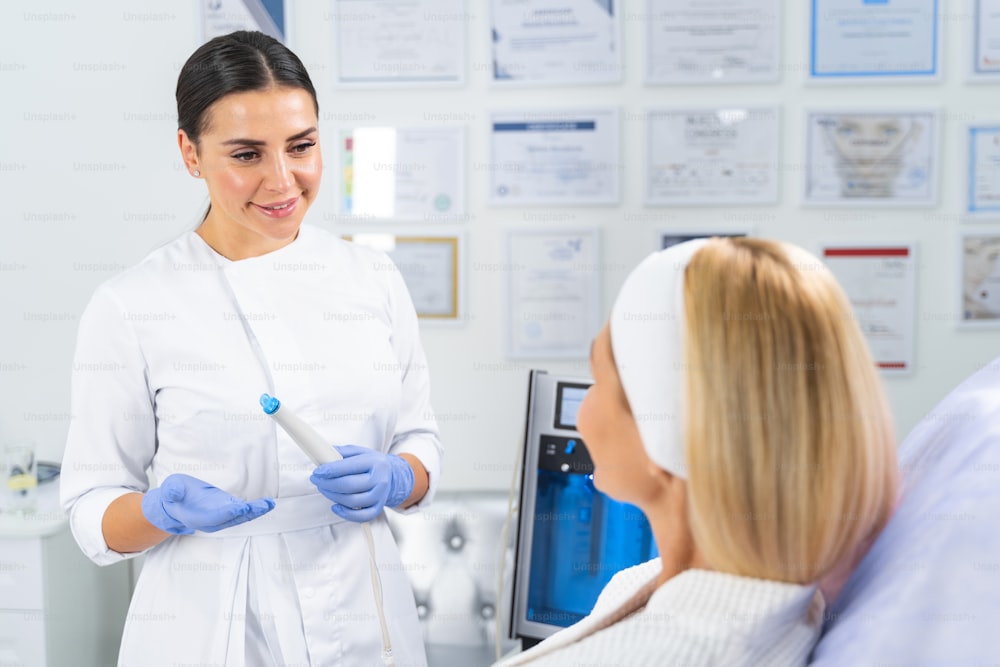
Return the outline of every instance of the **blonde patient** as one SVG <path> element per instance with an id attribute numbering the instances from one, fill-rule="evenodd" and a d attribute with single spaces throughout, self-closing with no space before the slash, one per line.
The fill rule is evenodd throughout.
<path id="1" fill-rule="evenodd" d="M 818 260 L 796 246 L 757 239 L 719 238 L 687 242 L 650 256 L 627 278 L 606 325 L 593 342 L 591 360 L 594 381 L 579 410 L 578 426 L 593 460 L 595 485 L 609 496 L 639 506 L 650 522 L 660 557 L 618 573 L 606 586 L 589 616 L 503 664 L 558 665 L 805 665 L 822 628 L 824 606 L 819 580 L 842 577 L 891 517 L 897 494 L 897 461 L 892 423 L 878 373 L 846 299 L 833 277 Z"/>

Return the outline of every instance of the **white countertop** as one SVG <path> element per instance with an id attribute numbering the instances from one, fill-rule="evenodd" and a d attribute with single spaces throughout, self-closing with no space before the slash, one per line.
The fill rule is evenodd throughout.
<path id="1" fill-rule="evenodd" d="M 68 525 L 68 519 L 62 511 L 59 505 L 59 477 L 39 485 L 37 489 L 37 507 L 33 513 L 9 512 L 5 506 L 0 506 L 0 539 L 10 538 L 43 537 L 57 533 Z"/>

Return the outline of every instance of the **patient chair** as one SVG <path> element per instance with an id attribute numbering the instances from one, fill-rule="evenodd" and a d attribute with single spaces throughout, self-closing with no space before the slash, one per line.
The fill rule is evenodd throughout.
<path id="1" fill-rule="evenodd" d="M 899 449 L 904 492 L 898 510 L 827 611 L 825 631 L 813 654 L 811 665 L 826 667 L 873 665 L 923 667 L 1000 665 L 1000 357 L 974 374 L 945 398 L 914 428 Z"/>

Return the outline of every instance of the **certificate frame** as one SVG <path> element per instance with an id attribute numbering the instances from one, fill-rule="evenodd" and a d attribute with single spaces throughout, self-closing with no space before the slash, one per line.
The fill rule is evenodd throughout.
<path id="1" fill-rule="evenodd" d="M 964 216 L 967 221 L 973 221 L 996 220 L 1000 219 L 1000 166 L 995 170 L 996 192 L 994 196 L 995 202 L 984 206 L 977 203 L 981 198 L 978 187 L 980 173 L 978 169 L 980 162 L 978 158 L 977 140 L 979 135 L 992 136 L 994 143 L 997 147 L 997 155 L 1000 156 L 1000 120 L 992 123 L 970 123 L 965 126 L 966 174 L 966 187 L 964 191 Z"/>
<path id="2" fill-rule="evenodd" d="M 564 3 L 547 2 L 552 5 L 558 5 L 555 11 L 567 11 L 566 6 L 581 11 L 605 8 L 610 12 L 610 35 L 613 40 L 614 55 L 606 60 L 584 61 L 572 59 L 574 54 L 566 54 L 566 60 L 557 67 L 554 60 L 537 57 L 539 69 L 533 72 L 529 65 L 512 62 L 513 68 L 503 66 L 499 52 L 504 32 L 498 29 L 498 6 L 507 0 L 488 0 L 488 10 L 492 40 L 490 85 L 497 88 L 536 87 L 558 85 L 577 86 L 619 84 L 624 79 L 622 21 L 620 12 L 621 6 L 613 2 Z M 544 12 L 547 0 L 529 0 L 536 7 Z M 539 35 L 532 35 L 529 39 L 535 50 L 539 49 Z M 533 9 L 529 4 L 519 3 L 522 15 Z M 510 69 L 526 72 L 521 76 L 511 73 Z M 590 38 L 591 34 L 582 34 L 577 38 Z M 567 76 L 566 71 L 576 73 L 576 76 Z M 563 39 L 564 43 L 575 41 Z M 522 23 L 528 19 L 522 17 Z M 553 55 L 546 51 L 545 55 Z M 589 71 L 589 76 L 583 75 Z"/>
<path id="3" fill-rule="evenodd" d="M 386 253 L 404 278 L 419 320 L 423 323 L 462 324 L 467 320 L 465 299 L 467 280 L 465 268 L 465 235 L 461 233 L 444 233 L 432 232 L 415 234 L 411 231 L 374 231 L 365 230 L 342 234 L 345 240 L 371 247 Z M 400 245 L 437 247 L 448 259 L 449 264 L 446 268 L 447 285 L 439 286 L 444 295 L 441 299 L 441 304 L 435 307 L 427 307 L 427 301 L 412 286 L 414 276 L 422 272 L 424 267 L 415 260 L 411 262 L 399 261 Z"/>
<path id="4" fill-rule="evenodd" d="M 531 359 L 585 359 L 589 357 L 591 339 L 598 333 L 601 323 L 601 236 L 599 227 L 581 227 L 568 229 L 555 228 L 526 230 L 518 229 L 509 229 L 506 234 L 504 267 L 507 273 L 505 284 L 505 352 L 508 359 L 524 360 Z M 520 238 L 557 241 L 563 238 L 570 246 L 576 240 L 587 241 L 589 253 L 581 254 L 577 267 L 570 263 L 568 268 L 576 274 L 578 294 L 582 301 L 579 306 L 579 314 L 583 321 L 578 323 L 578 329 L 583 331 L 582 338 L 575 344 L 568 342 L 531 346 L 520 344 L 520 337 L 514 333 L 516 313 L 522 313 L 520 321 L 537 324 L 538 320 L 567 321 L 563 314 L 553 309 L 541 313 L 538 319 L 533 320 L 519 307 L 517 286 L 533 268 L 531 262 L 515 252 L 515 240 Z M 550 264 L 545 262 L 545 272 L 550 276 L 554 274 Z M 529 335 L 543 335 L 540 329 L 537 334 L 529 331 Z M 558 332 L 552 336 L 558 338 Z"/>
<path id="5" fill-rule="evenodd" d="M 810 0 L 806 15 L 808 40 L 806 58 L 806 83 L 834 85 L 841 84 L 885 84 L 938 83 L 943 79 L 942 67 L 943 37 L 941 15 L 941 0 L 929 0 L 933 3 L 932 36 L 930 45 L 923 45 L 930 50 L 931 64 L 929 69 L 898 70 L 882 69 L 877 67 L 856 71 L 817 71 L 818 66 L 817 41 L 820 33 L 816 16 L 822 12 L 829 14 L 831 10 L 820 8 L 836 0 Z M 864 0 L 863 5 L 871 5 L 873 9 L 889 4 L 888 0 Z"/>
<path id="6" fill-rule="evenodd" d="M 983 53 L 982 34 L 980 27 L 984 22 L 983 18 L 984 4 L 993 3 L 992 9 L 1000 13 L 1000 2 L 996 0 L 966 0 L 972 20 L 971 20 L 968 34 L 970 49 L 968 53 L 967 80 L 971 83 L 995 83 L 1000 81 L 1000 61 L 995 68 L 989 69 L 981 67 Z M 1000 21 L 997 28 L 1000 29 Z"/>
<path id="7" fill-rule="evenodd" d="M 783 35 L 782 30 L 784 21 L 781 0 L 757 0 L 771 3 L 774 14 L 773 28 L 775 37 L 771 51 L 772 67 L 760 75 L 742 74 L 732 74 L 726 75 L 719 71 L 713 72 L 715 76 L 698 77 L 681 75 L 676 72 L 672 75 L 659 75 L 652 72 L 652 63 L 655 59 L 652 48 L 657 36 L 654 32 L 656 25 L 655 17 L 658 9 L 657 4 L 676 0 L 645 0 L 646 23 L 643 65 L 643 83 L 648 86 L 673 85 L 726 85 L 775 83 L 781 80 L 781 60 Z M 732 9 L 722 9 L 720 13 L 732 13 Z"/>
<path id="8" fill-rule="evenodd" d="M 531 111 L 495 110 L 488 114 L 490 150 L 488 204 L 499 207 L 513 206 L 618 205 L 621 199 L 621 121 L 618 107 L 581 107 L 545 109 Z M 594 175 L 596 180 L 594 194 L 590 196 L 568 194 L 540 193 L 521 195 L 520 188 L 525 185 L 538 188 L 545 180 L 538 175 L 547 176 L 549 181 L 572 180 L 578 178 L 581 172 L 572 162 L 560 167 L 556 157 L 553 164 L 533 163 L 526 162 L 509 147 L 516 145 L 514 132 L 556 135 L 594 129 L 593 142 L 600 150 L 596 155 Z M 526 152 L 540 154 L 544 151 L 525 148 Z M 545 141 L 553 143 L 559 139 L 554 136 Z M 513 134 L 499 136 L 500 131 Z"/>
<path id="9" fill-rule="evenodd" d="M 664 250 L 677 244 L 701 238 L 710 238 L 715 236 L 731 238 L 736 237 L 750 237 L 754 235 L 753 227 L 733 227 L 722 225 L 718 225 L 703 229 L 698 229 L 690 227 L 677 228 L 667 227 L 661 227 L 656 230 L 653 244 L 654 252 Z M 674 242 L 668 243 L 671 239 Z"/>
<path id="10" fill-rule="evenodd" d="M 235 30 L 257 30 L 277 39 L 287 46 L 292 46 L 291 23 L 290 18 L 294 0 L 279 0 L 281 7 L 281 16 L 275 17 L 263 0 L 194 0 L 195 12 L 199 26 L 197 33 L 200 39 L 199 46 L 215 37 L 227 34 Z M 221 29 L 211 30 L 209 26 L 210 19 L 209 11 L 222 9 L 223 4 L 230 5 L 241 5 L 249 17 L 251 22 L 239 21 L 233 22 L 238 17 L 228 16 L 230 24 Z M 210 3 L 218 3 L 218 8 L 209 7 Z M 275 0 L 270 0 L 270 4 L 274 4 Z M 227 20 L 224 15 L 220 20 Z"/>
<path id="11" fill-rule="evenodd" d="M 857 322 L 864 336 L 876 365 L 884 375 L 910 375 L 914 369 L 916 325 L 916 285 L 919 266 L 915 241 L 881 241 L 865 240 L 858 243 L 831 241 L 820 244 L 818 257 L 832 273 L 852 304 L 851 315 Z M 885 325 L 859 314 L 854 302 L 857 297 L 866 297 L 872 302 L 871 307 L 876 308 L 895 297 L 899 300 L 893 310 L 899 320 L 894 323 L 901 327 L 899 342 L 894 345 L 879 338 L 886 334 Z M 907 272 L 897 292 L 882 296 L 871 291 L 878 282 L 878 272 L 890 274 L 898 271 Z M 864 271 L 855 271 L 854 280 L 848 280 L 847 267 L 838 267 L 837 260 L 850 260 L 861 261 L 868 265 Z M 872 275 L 876 262 L 881 262 L 882 266 Z M 860 292 L 855 289 L 854 282 L 861 282 Z"/>
<path id="12" fill-rule="evenodd" d="M 957 321 L 958 328 L 971 330 L 1000 328 L 1000 225 L 966 230 L 958 234 L 957 253 L 957 287 L 955 291 L 958 316 Z"/>
<path id="13" fill-rule="evenodd" d="M 375 58 L 362 54 L 360 49 L 344 51 L 360 44 L 368 46 L 378 41 L 361 31 L 367 28 L 380 37 L 384 37 L 386 31 L 364 25 L 377 23 L 379 17 L 373 13 L 373 5 L 414 5 L 403 1 L 373 3 L 366 0 L 333 0 L 334 10 L 332 14 L 334 75 L 333 84 L 335 89 L 440 88 L 458 88 L 466 84 L 466 58 L 469 20 L 474 17 L 467 12 L 467 0 L 423 0 L 418 11 L 422 13 L 423 29 L 415 29 L 416 34 L 429 40 L 433 34 L 442 42 L 449 33 L 453 42 L 447 56 L 443 55 L 438 59 L 426 58 L 434 64 L 401 57 L 395 62 L 380 62 Z M 352 57 L 357 59 L 354 66 L 359 72 L 345 76 L 345 62 L 351 62 Z M 424 70 L 441 68 L 446 63 L 455 67 L 438 74 L 422 74 Z M 440 34 L 426 28 L 432 18 L 436 21 L 435 26 L 441 30 Z M 345 5 L 363 5 L 365 9 L 352 9 L 348 14 Z M 454 22 L 450 33 L 442 27 L 448 21 Z M 352 39 L 344 39 L 345 34 L 350 34 Z"/>
<path id="14" fill-rule="evenodd" d="M 466 164 L 466 128 L 462 126 L 355 126 L 341 127 L 337 133 L 339 169 L 337 184 L 337 214 L 348 220 L 367 221 L 390 221 L 394 223 L 453 223 L 467 221 Z M 421 133 L 428 135 L 438 134 L 454 142 L 451 152 L 452 163 L 448 166 L 437 164 L 438 171 L 442 176 L 434 181 L 439 184 L 450 171 L 453 177 L 452 182 L 443 185 L 436 191 L 424 193 L 434 210 L 426 210 L 421 214 L 398 211 L 396 197 L 400 176 L 407 171 L 425 172 L 432 167 L 416 158 L 408 156 L 402 162 L 391 160 L 387 162 L 356 160 L 356 140 L 359 130 L 378 140 L 378 134 L 396 133 L 395 143 L 391 152 L 395 159 L 400 140 L 407 136 L 418 139 Z M 357 180 L 362 176 L 373 182 L 365 184 L 365 201 L 355 208 L 355 199 L 363 193 L 356 192 Z M 391 202 L 385 197 L 386 192 L 393 192 Z M 384 210 L 388 205 L 394 207 L 391 213 Z"/>
<path id="15" fill-rule="evenodd" d="M 804 173 L 801 205 L 808 207 L 855 208 L 864 207 L 889 208 L 911 208 L 932 207 L 938 204 L 940 175 L 941 113 L 937 108 L 890 109 L 886 108 L 846 108 L 842 109 L 809 109 L 805 110 Z M 858 145 L 864 147 L 866 134 L 873 139 L 866 142 L 871 147 L 875 140 L 885 143 L 884 155 L 859 154 L 855 156 L 831 155 L 840 150 L 837 143 L 843 141 L 843 150 L 852 150 L 852 141 L 859 140 Z M 900 184 L 914 188 L 924 188 L 924 194 L 901 198 L 895 191 Z M 819 191 L 831 189 L 834 179 L 830 171 L 838 173 L 840 195 L 817 196 Z M 896 158 L 897 151 L 911 150 L 918 152 L 918 157 L 907 164 Z M 893 122 L 906 118 L 910 122 L 904 125 Z M 821 150 L 831 154 L 819 159 Z M 917 119 L 927 125 L 916 126 Z"/>
<path id="16" fill-rule="evenodd" d="M 776 204 L 780 200 L 781 162 L 781 108 L 776 105 L 685 108 L 658 107 L 645 109 L 645 165 L 643 202 L 646 207 L 681 207 L 692 206 L 705 207 L 738 205 L 763 206 Z M 773 142 L 769 142 L 767 157 L 769 165 L 762 170 L 748 168 L 742 176 L 744 181 L 764 171 L 770 179 L 770 186 L 759 195 L 749 194 L 744 196 L 707 187 L 699 188 L 702 193 L 670 198 L 653 195 L 654 161 L 654 123 L 658 117 L 687 115 L 689 123 L 694 116 L 708 117 L 715 116 L 720 118 L 718 123 L 703 129 L 710 134 L 725 131 L 725 125 L 740 121 L 738 114 L 744 114 L 748 117 L 767 114 L 771 117 L 765 120 Z M 720 167 L 727 158 L 731 161 L 736 157 L 723 156 L 718 162 Z M 685 128 L 686 135 L 700 130 L 697 128 Z M 757 183 L 748 186 L 748 192 L 755 192 Z M 701 162 L 700 156 L 690 155 Z M 734 170 L 740 167 L 728 165 Z M 690 158 L 683 161 L 690 164 Z"/>

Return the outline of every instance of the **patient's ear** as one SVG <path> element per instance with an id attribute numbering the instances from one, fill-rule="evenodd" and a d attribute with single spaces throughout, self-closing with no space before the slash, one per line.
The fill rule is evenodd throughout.
<path id="1" fill-rule="evenodd" d="M 643 509 L 649 519 L 653 521 L 655 517 L 673 522 L 678 520 L 682 513 L 686 522 L 687 505 L 686 492 L 686 481 L 660 467 L 646 455 L 646 461 L 643 467 L 645 482 L 642 486 L 648 490 Z"/>

